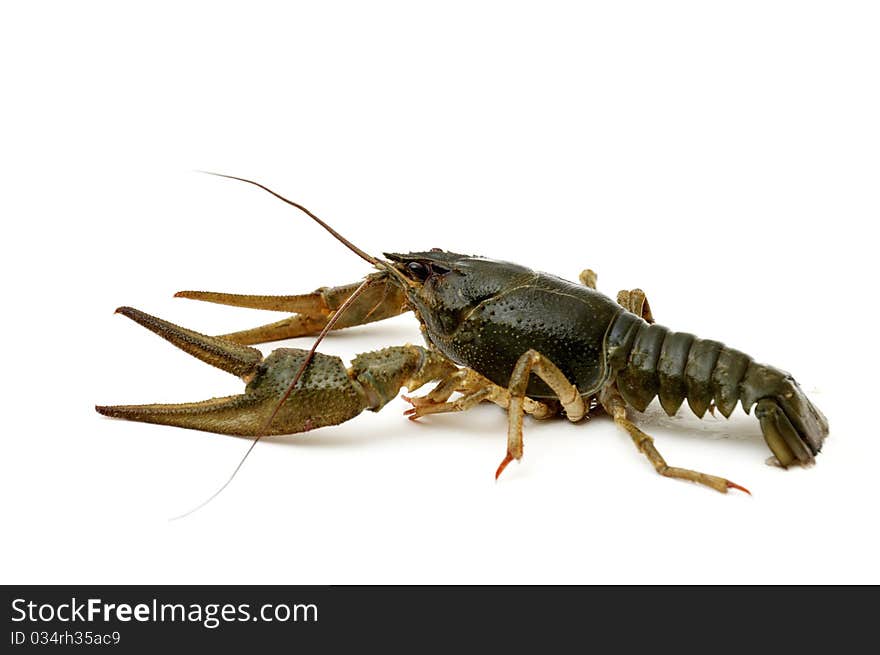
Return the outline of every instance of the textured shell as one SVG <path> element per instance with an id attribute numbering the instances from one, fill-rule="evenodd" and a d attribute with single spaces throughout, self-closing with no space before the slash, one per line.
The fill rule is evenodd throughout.
<path id="1" fill-rule="evenodd" d="M 554 362 L 583 395 L 595 393 L 610 376 L 605 357 L 605 335 L 614 318 L 622 309 L 611 299 L 592 289 L 544 273 L 534 273 L 529 277 L 493 294 L 463 317 L 454 333 L 447 336 L 434 333 L 429 334 L 432 341 L 449 358 L 478 372 L 500 386 L 507 387 L 514 367 L 519 357 L 529 349 L 536 349 Z M 526 394 L 533 398 L 555 398 L 555 394 L 539 379 L 532 375 Z"/>

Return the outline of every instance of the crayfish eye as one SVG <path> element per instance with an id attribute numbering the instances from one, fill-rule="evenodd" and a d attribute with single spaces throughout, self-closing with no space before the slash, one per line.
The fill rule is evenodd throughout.
<path id="1" fill-rule="evenodd" d="M 407 264 L 407 269 L 413 274 L 415 278 L 422 282 L 424 282 L 431 273 L 430 267 L 418 261 L 412 261 Z"/>

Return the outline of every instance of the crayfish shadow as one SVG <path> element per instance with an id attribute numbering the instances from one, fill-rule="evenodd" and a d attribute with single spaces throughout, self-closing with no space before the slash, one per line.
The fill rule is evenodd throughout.
<path id="1" fill-rule="evenodd" d="M 409 421 L 401 414 L 408 406 L 398 399 L 384 409 L 393 413 L 395 409 L 400 409 L 400 415 L 389 420 L 377 415 L 375 421 L 370 421 L 368 412 L 351 422 L 298 434 L 266 436 L 261 441 L 287 447 L 333 449 L 350 449 L 354 447 L 369 447 L 375 443 L 411 440 L 415 437 L 436 437 L 442 440 L 463 436 L 469 439 L 497 439 L 506 437 L 507 423 L 506 410 L 490 404 L 484 404 L 470 409 L 464 413 L 450 413 L 427 416 L 415 421 Z M 633 412 L 631 416 L 637 426 L 653 437 L 663 440 L 702 441 L 724 441 L 744 453 L 755 453 L 758 457 L 766 455 L 766 448 L 759 425 L 755 418 L 738 409 L 728 420 L 721 415 L 706 414 L 703 419 L 699 419 L 684 408 L 672 417 L 667 416 L 658 403 L 653 403 L 643 413 Z M 525 432 L 531 437 L 550 434 L 559 429 L 583 429 L 589 432 L 601 425 L 611 432 L 619 431 L 607 415 L 600 414 L 589 421 L 572 424 L 560 416 L 545 420 L 526 419 Z"/>
<path id="2" fill-rule="evenodd" d="M 739 406 L 728 419 L 718 412 L 714 416 L 707 412 L 702 419 L 694 415 L 685 404 L 673 417 L 668 416 L 656 400 L 643 413 L 633 412 L 632 417 L 637 426 L 652 436 L 675 437 L 684 439 L 719 440 L 729 441 L 733 447 L 765 454 L 767 450 L 758 421 L 754 416 L 745 414 Z"/>
<path id="3" fill-rule="evenodd" d="M 353 426 L 333 426 L 318 429 L 305 433 L 286 435 L 277 435 L 262 437 L 261 442 L 280 446 L 302 448 L 336 449 L 336 448 L 349 450 L 355 447 L 367 447 L 378 442 L 391 441 L 408 437 L 399 433 L 378 428 L 373 430 L 360 428 Z"/>
<path id="4" fill-rule="evenodd" d="M 399 324 L 367 325 L 354 326 L 329 332 L 322 341 L 320 351 L 325 352 L 327 346 L 335 343 L 345 346 L 352 344 L 359 348 L 370 349 L 381 348 L 391 345 L 401 345 L 405 343 L 421 344 L 423 340 L 416 327 L 409 323 L 397 323 Z M 314 344 L 316 336 L 304 336 L 272 342 L 271 346 L 275 348 L 286 347 L 309 348 Z M 381 344 L 369 344 L 367 339 L 373 336 L 381 337 Z"/>
<path id="5" fill-rule="evenodd" d="M 506 411 L 493 405 L 484 405 L 472 408 L 465 413 L 451 413 L 428 416 L 415 421 L 408 420 L 402 413 L 409 405 L 398 399 L 383 411 L 401 410 L 397 419 L 369 421 L 363 414 L 349 423 L 316 429 L 308 432 L 288 435 L 275 435 L 262 437 L 261 442 L 282 445 L 286 447 L 332 448 L 349 449 L 355 446 L 366 447 L 381 442 L 401 441 L 434 436 L 441 440 L 448 440 L 453 437 L 506 439 L 507 421 Z M 549 421 L 531 421 L 532 425 L 556 423 L 555 419 Z M 530 425 L 529 430 L 535 429 Z"/>

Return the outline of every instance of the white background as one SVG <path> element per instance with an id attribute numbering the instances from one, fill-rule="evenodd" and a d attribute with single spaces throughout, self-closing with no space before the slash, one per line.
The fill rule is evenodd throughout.
<path id="1" fill-rule="evenodd" d="M 3 257 L 2 583 L 306 583 L 879 582 L 876 279 L 880 121 L 878 9 L 870 2 L 684 2 L 206 3 L 27 3 L 0 15 Z M 754 493 L 726 495 L 660 477 L 607 418 L 584 425 L 526 421 L 525 459 L 495 483 L 493 473 L 505 450 L 505 414 L 493 406 L 410 424 L 401 400 L 340 426 L 259 444 L 231 486 L 216 501 L 184 521 L 167 521 L 203 500 L 227 478 L 249 443 L 242 439 L 102 418 L 92 408 L 99 404 L 195 400 L 240 391 L 241 381 L 194 360 L 112 310 L 125 303 L 210 334 L 277 320 L 281 315 L 171 299 L 179 288 L 288 294 L 359 279 L 367 266 L 301 215 L 251 186 L 196 174 L 195 168 L 253 177 L 304 203 L 371 254 L 439 247 L 516 261 L 572 279 L 586 266 L 598 270 L 600 289 L 646 288 L 659 323 L 725 342 L 793 373 L 833 426 L 825 448 L 812 469 L 783 471 L 763 465 L 768 453 L 754 417 L 665 419 L 655 403 L 642 421 L 670 463 L 729 477 Z M 414 318 L 407 316 L 328 337 L 320 350 L 345 356 L 386 345 L 421 341 Z"/>

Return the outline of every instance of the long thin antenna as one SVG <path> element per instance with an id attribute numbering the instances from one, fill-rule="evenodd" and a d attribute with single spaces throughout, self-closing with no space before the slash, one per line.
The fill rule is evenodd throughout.
<path id="1" fill-rule="evenodd" d="M 312 212 L 302 205 L 288 199 L 260 183 L 249 179 L 208 171 L 197 171 L 210 175 L 244 182 L 255 186 L 267 192 L 286 203 L 300 210 L 310 217 L 330 233 L 338 240 L 362 258 L 374 265 L 378 264 L 380 260 L 368 254 L 356 246 L 340 234 Z"/>
<path id="2" fill-rule="evenodd" d="M 316 339 L 286 390 L 270 415 L 258 431 L 257 437 L 253 440 L 246 452 L 230 476 L 219 489 L 199 505 L 188 511 L 168 520 L 172 521 L 184 518 L 194 513 L 204 507 L 212 501 L 229 486 L 257 444 L 267 432 L 280 409 L 287 400 L 300 380 L 309 364 L 312 360 L 319 344 L 337 321 L 353 303 L 370 285 L 375 283 L 374 279 L 366 278 L 345 301 L 327 323 Z"/>

